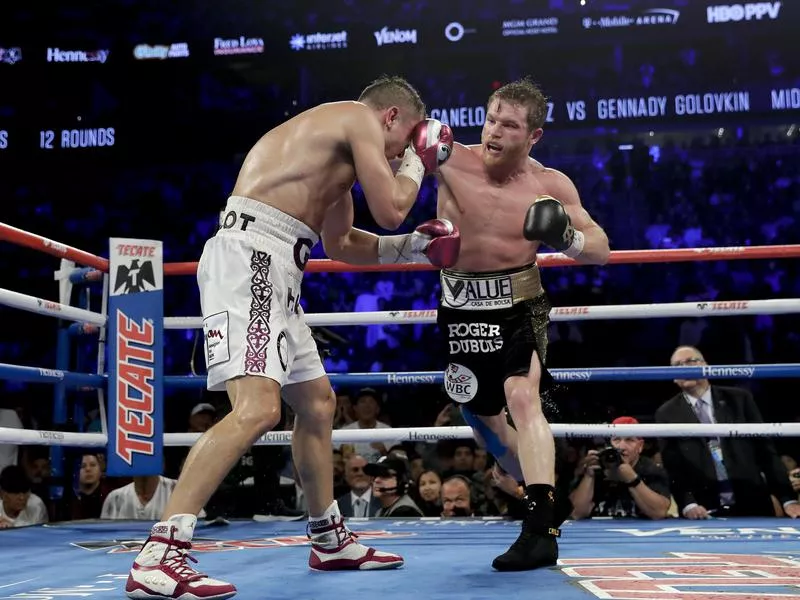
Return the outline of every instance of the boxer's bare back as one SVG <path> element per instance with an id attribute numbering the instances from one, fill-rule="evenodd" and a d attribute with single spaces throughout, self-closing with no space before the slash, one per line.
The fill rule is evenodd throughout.
<path id="1" fill-rule="evenodd" d="M 376 220 L 388 219 L 398 193 L 395 188 L 393 174 L 388 160 L 402 154 L 408 142 L 412 128 L 422 117 L 407 119 L 391 133 L 383 132 L 374 110 L 360 102 L 346 101 L 323 104 L 303 112 L 268 132 L 256 143 L 245 158 L 232 194 L 242 196 L 268 204 L 305 223 L 319 233 L 328 210 L 349 193 L 358 176 Z"/>

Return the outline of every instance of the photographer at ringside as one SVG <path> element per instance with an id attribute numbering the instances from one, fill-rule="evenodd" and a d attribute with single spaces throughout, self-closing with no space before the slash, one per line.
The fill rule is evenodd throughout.
<path id="1" fill-rule="evenodd" d="M 589 450 L 585 459 L 583 473 L 570 496 L 574 508 L 572 516 L 576 519 L 596 517 L 624 517 L 659 519 L 667 518 L 671 502 L 668 473 L 650 459 L 641 455 L 644 439 L 635 437 L 612 437 L 610 446 L 599 450 Z M 631 417 L 618 417 L 611 424 L 638 424 L 637 420 Z"/>

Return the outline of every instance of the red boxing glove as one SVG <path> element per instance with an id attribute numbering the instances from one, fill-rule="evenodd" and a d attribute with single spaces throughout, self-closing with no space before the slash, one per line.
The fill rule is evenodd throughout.
<path id="1" fill-rule="evenodd" d="M 444 219 L 432 219 L 419 225 L 413 233 L 393 236 L 380 236 L 378 242 L 379 263 L 384 264 L 411 263 L 428 263 L 441 268 L 447 268 L 456 264 L 460 250 L 460 233 L 457 227 L 449 221 Z"/>
<path id="2" fill-rule="evenodd" d="M 448 160 L 452 153 L 454 140 L 453 132 L 449 126 L 435 119 L 426 119 L 417 124 L 412 131 L 411 147 L 420 159 L 424 167 L 426 175 L 433 173 Z"/>
<path id="3" fill-rule="evenodd" d="M 452 267 L 457 261 L 460 250 L 460 233 L 457 227 L 449 221 L 444 219 L 432 219 L 421 224 L 415 229 L 415 233 L 428 236 L 430 240 L 423 251 L 431 264 L 440 268 Z"/>

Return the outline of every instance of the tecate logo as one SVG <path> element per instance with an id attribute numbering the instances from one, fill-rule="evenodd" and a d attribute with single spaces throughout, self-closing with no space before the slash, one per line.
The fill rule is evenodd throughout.
<path id="1" fill-rule="evenodd" d="M 117 339 L 112 341 L 117 347 L 116 381 L 118 412 L 115 432 L 110 430 L 109 435 L 114 435 L 116 440 L 116 455 L 131 466 L 136 454 L 150 456 L 154 455 L 156 427 L 155 420 L 154 385 L 155 379 L 154 356 L 154 329 L 152 322 L 142 319 L 138 320 L 130 318 L 121 311 L 117 311 Z"/>
<path id="2" fill-rule="evenodd" d="M 379 31 L 375 31 L 374 34 L 377 46 L 400 44 L 417 44 L 417 29 L 410 30 L 390 29 L 388 27 L 384 27 Z"/>
<path id="3" fill-rule="evenodd" d="M 781 2 L 759 2 L 752 3 L 710 6 L 707 9 L 707 23 L 723 23 L 766 19 L 770 20 L 774 20 L 778 19 L 782 4 Z"/>

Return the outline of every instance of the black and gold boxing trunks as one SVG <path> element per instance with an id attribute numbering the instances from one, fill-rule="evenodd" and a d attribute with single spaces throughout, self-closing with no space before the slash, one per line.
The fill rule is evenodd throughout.
<path id="1" fill-rule="evenodd" d="M 449 360 L 444 379 L 445 391 L 451 400 L 467 406 L 473 414 L 488 416 L 500 414 L 506 405 L 504 383 L 509 376 L 528 374 L 533 351 L 536 350 L 542 366 L 541 394 L 552 385 L 552 379 L 544 367 L 547 349 L 547 331 L 551 306 L 542 287 L 538 267 L 534 264 L 511 270 L 475 273 L 442 269 L 440 276 L 442 290 L 439 303 L 437 320 Z"/>

